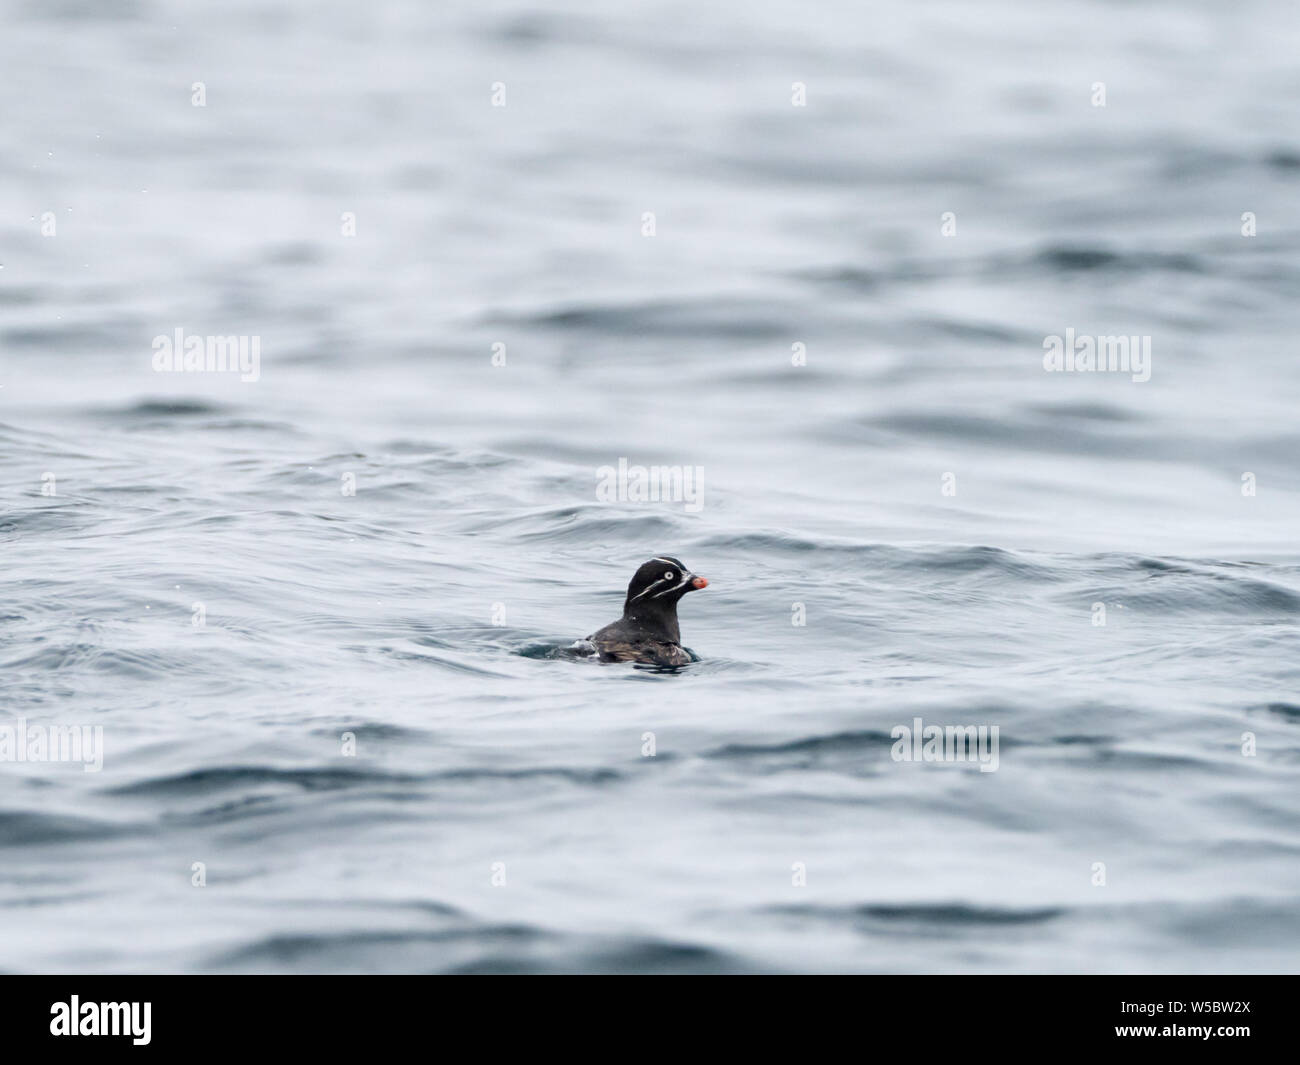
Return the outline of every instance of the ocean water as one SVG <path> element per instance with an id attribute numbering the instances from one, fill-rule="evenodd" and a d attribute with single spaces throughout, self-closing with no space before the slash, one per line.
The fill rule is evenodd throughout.
<path id="1" fill-rule="evenodd" d="M 8 3 L 0 54 L 0 391 L 0 729 L 102 728 L 102 765 L 0 760 L 0 970 L 50 972 L 1296 972 L 1300 945 L 1300 366 L 1295 357 L 1300 281 L 1300 16 L 1289 2 L 717 4 L 269 2 Z M 683 639 L 700 660 L 674 673 L 570 661 L 553 653 L 617 617 L 631 572 L 667 552 L 712 582 L 680 605 Z M 1046 371 L 1044 342 L 1067 333 L 1149 337 L 1149 376 Z M 895 759 L 897 728 L 997 726 L 997 766 Z M 257 374 L 156 372 L 155 338 L 256 337 Z M 694 500 L 602 501 L 599 470 L 621 463 L 699 470 Z"/>

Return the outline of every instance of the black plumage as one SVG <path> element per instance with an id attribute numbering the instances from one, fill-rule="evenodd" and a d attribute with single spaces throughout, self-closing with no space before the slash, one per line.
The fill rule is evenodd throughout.
<path id="1" fill-rule="evenodd" d="M 639 567 L 629 584 L 622 617 L 588 637 L 601 661 L 612 662 L 622 661 L 672 667 L 684 665 L 693 660 L 690 653 L 681 646 L 677 610 L 678 601 L 690 591 L 708 586 L 707 580 L 692 573 L 677 559 L 671 556 L 658 556 Z"/>

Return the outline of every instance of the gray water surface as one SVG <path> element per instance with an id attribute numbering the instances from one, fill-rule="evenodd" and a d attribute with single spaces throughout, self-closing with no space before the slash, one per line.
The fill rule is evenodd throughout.
<path id="1" fill-rule="evenodd" d="M 739 4 L 269 2 L 10 3 L 0 49 L 0 726 L 102 726 L 103 766 L 0 761 L 0 971 L 452 971 L 1295 972 L 1300 944 L 1300 420 L 1300 254 L 1300 16 L 1291 2 Z M 568 661 L 552 653 L 617 617 L 633 570 L 666 552 L 711 580 L 680 608 L 683 638 L 701 660 L 675 674 Z M 1150 337 L 1150 375 L 1045 372 L 1044 339 L 1066 333 Z M 998 768 L 893 760 L 895 727 L 998 726 Z M 154 372 L 155 336 L 257 336 L 258 375 Z M 620 463 L 701 468 L 700 502 L 601 502 L 597 470 Z"/>

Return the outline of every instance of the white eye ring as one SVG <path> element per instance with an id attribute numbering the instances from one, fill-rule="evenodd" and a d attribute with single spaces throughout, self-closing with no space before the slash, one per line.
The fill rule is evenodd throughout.
<path id="1" fill-rule="evenodd" d="M 674 575 L 673 571 L 669 570 L 664 575 L 664 580 L 669 580 L 673 579 Z"/>

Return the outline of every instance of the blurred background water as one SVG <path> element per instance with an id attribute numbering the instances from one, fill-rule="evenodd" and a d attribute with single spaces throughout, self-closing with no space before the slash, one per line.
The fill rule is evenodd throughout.
<path id="1" fill-rule="evenodd" d="M 0 763 L 0 969 L 11 971 L 1295 971 L 1300 935 L 1300 758 L 1297 362 L 1300 16 L 1286 0 L 1167 2 L 580 3 L 46 1 L 3 5 L 0 135 L 0 724 L 102 725 L 105 766 Z M 683 639 L 702 660 L 674 675 L 538 656 L 614 619 L 635 566 L 666 551 L 712 581 L 681 604 Z M 1151 336 L 1151 378 L 1043 371 L 1043 340 L 1065 332 Z M 926 724 L 1000 726 L 999 770 L 891 760 L 892 728 Z M 596 469 L 619 461 L 703 467 L 704 505 L 598 502 Z M 258 336 L 260 377 L 153 372 L 155 336 Z"/>

